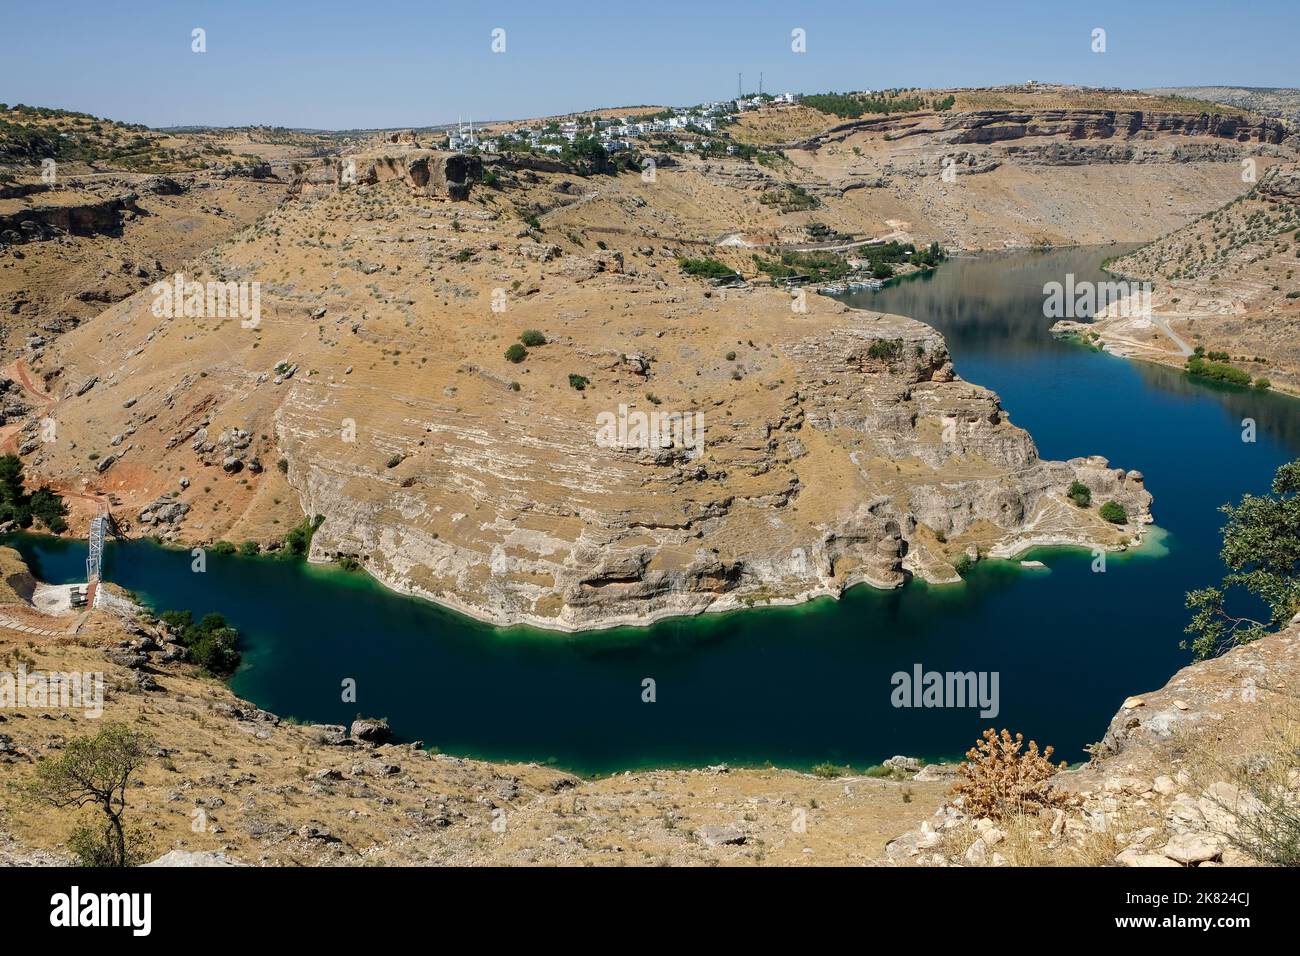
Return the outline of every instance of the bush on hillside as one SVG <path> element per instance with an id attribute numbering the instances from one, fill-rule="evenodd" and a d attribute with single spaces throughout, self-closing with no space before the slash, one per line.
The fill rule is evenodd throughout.
<path id="1" fill-rule="evenodd" d="M 953 794 L 962 798 L 962 811 L 973 818 L 988 817 L 1003 819 L 1055 806 L 1060 798 L 1051 788 L 1050 779 L 1067 764 L 1054 765 L 1050 759 L 1054 751 L 1049 745 L 1040 755 L 1037 743 L 1031 740 L 1025 750 L 1023 734 L 1013 736 L 1004 728 L 999 736 L 991 727 L 966 755 L 966 761 L 958 768 L 963 779 L 954 787 Z"/>

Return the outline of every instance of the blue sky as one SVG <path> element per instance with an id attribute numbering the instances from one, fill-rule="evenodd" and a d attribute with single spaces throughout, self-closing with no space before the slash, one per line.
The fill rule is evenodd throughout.
<path id="1" fill-rule="evenodd" d="M 54 4 L 0 0 L 0 101 L 62 107 L 149 125 L 264 123 L 321 128 L 419 126 L 472 118 L 513 118 L 616 105 L 685 104 L 734 95 L 740 70 L 749 91 L 764 72 L 766 90 L 806 92 L 902 86 L 979 86 L 1032 79 L 1131 88 L 1177 85 L 1300 86 L 1300 5 L 1297 0 L 1069 2 L 790 2 L 706 0 L 450 3 L 433 0 L 202 2 L 188 0 L 66 1 Z M 790 35 L 793 28 L 806 30 L 807 53 L 792 53 Z M 191 53 L 191 30 L 206 30 L 207 53 Z M 1106 29 L 1106 53 L 1091 52 L 1091 31 Z M 491 53 L 491 31 L 505 29 L 506 53 Z"/>

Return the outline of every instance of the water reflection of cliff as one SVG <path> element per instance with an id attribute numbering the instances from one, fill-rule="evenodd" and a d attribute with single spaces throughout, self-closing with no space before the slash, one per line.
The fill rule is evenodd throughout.
<path id="1" fill-rule="evenodd" d="M 1275 439 L 1293 454 L 1300 455 L 1300 400 L 1283 394 L 1195 378 L 1178 369 L 1141 362 L 1133 362 L 1134 367 L 1145 385 L 1179 397 L 1218 402 L 1232 427 L 1238 427 L 1243 418 L 1254 419 L 1258 437 Z M 1195 457 L 1198 435 L 1187 435 L 1189 458 Z"/>
<path id="2" fill-rule="evenodd" d="M 1076 281 L 1114 281 L 1100 270 L 1101 261 L 1133 247 L 1128 245 L 985 254 L 975 258 L 949 260 L 932 272 L 904 278 L 879 291 L 854 293 L 841 297 L 849 306 L 909 316 L 930 324 L 945 335 L 954 354 L 994 350 L 1004 354 L 1039 353 L 1046 347 L 1067 348 L 1075 346 L 1056 342 L 1049 333 L 1055 320 L 1043 315 L 1044 285 L 1049 282 L 1064 282 L 1067 274 L 1073 274 Z"/>
<path id="3" fill-rule="evenodd" d="M 1073 274 L 1076 281 L 1116 281 L 1099 269 L 1103 260 L 1132 249 L 1132 244 L 986 254 L 973 258 L 949 260 L 933 272 L 906 277 L 877 292 L 859 292 L 840 297 L 854 307 L 909 316 L 928 323 L 943 333 L 960 371 L 963 358 L 985 355 L 1001 358 L 1028 357 L 1085 348 L 1078 343 L 1056 339 L 1049 333 L 1054 320 L 1043 315 L 1044 283 L 1065 281 L 1066 274 Z M 1300 400 L 1273 393 L 1192 378 L 1179 369 L 1133 361 L 1129 364 L 1144 385 L 1168 396 L 1217 402 L 1222 408 L 1226 426 L 1236 429 L 1243 418 L 1254 418 L 1259 437 L 1273 439 L 1300 455 Z M 1189 456 L 1193 454 L 1199 436 L 1188 435 Z"/>

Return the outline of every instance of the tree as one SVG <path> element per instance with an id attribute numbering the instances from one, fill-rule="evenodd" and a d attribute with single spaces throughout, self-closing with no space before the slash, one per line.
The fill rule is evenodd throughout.
<path id="1" fill-rule="evenodd" d="M 65 520 L 68 510 L 62 498 L 46 485 L 29 495 L 25 492 L 22 461 L 17 455 L 9 454 L 0 457 L 0 522 L 13 521 L 22 527 L 30 526 L 34 518 L 38 518 L 51 531 L 57 534 L 66 530 L 67 524 Z"/>
<path id="2" fill-rule="evenodd" d="M 97 806 L 107 818 L 104 830 L 97 834 L 90 828 L 81 828 L 74 832 L 71 844 L 84 865 L 122 867 L 140 863 L 148 850 L 137 835 L 127 833 L 122 820 L 126 807 L 126 791 L 132 775 L 149 757 L 150 738 L 119 723 L 108 723 L 95 736 L 77 738 L 68 743 L 58 757 L 45 759 L 38 766 L 33 786 L 39 798 L 58 808 Z"/>
<path id="3" fill-rule="evenodd" d="M 21 460 L 17 455 L 9 454 L 0 457 L 0 521 L 19 520 L 26 511 L 24 503 L 26 499 L 23 481 Z"/>
<path id="4" fill-rule="evenodd" d="M 608 152 L 598 139 L 592 136 L 577 136 L 573 142 L 566 145 L 563 150 L 563 158 L 575 162 L 580 173 L 584 175 L 603 172 L 607 169 L 609 162 Z"/>
<path id="5" fill-rule="evenodd" d="M 1113 500 L 1109 500 L 1100 507 L 1099 511 L 1100 517 L 1109 522 L 1116 524 L 1123 524 L 1127 523 L 1127 514 L 1123 506 Z"/>
<path id="6" fill-rule="evenodd" d="M 193 662 L 206 671 L 217 676 L 226 676 L 233 673 L 238 668 L 241 658 L 238 648 L 239 633 L 236 629 L 228 625 L 223 615 L 216 613 L 206 614 L 198 623 L 186 627 L 181 637 L 182 643 L 189 649 Z"/>
<path id="7" fill-rule="evenodd" d="M 1283 465 L 1275 472 L 1271 495 L 1245 495 L 1237 505 L 1225 504 L 1219 510 L 1229 518 L 1222 529 L 1223 545 L 1219 554 L 1229 570 L 1219 585 L 1189 592 L 1185 602 L 1194 615 L 1184 631 L 1193 637 L 1189 645 L 1198 660 L 1215 656 L 1238 644 L 1253 642 L 1271 629 L 1286 625 L 1300 610 L 1300 460 Z M 1235 589 L 1245 590 L 1263 604 L 1269 612 L 1267 621 L 1228 612 L 1228 594 Z"/>
<path id="8" fill-rule="evenodd" d="M 1083 508 L 1089 507 L 1091 500 L 1091 492 L 1087 485 L 1084 484 L 1076 479 L 1072 482 L 1067 491 L 1067 495 L 1078 507 Z"/>

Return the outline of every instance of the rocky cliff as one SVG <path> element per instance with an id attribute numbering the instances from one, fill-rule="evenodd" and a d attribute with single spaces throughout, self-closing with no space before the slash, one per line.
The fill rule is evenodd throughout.
<path id="1" fill-rule="evenodd" d="M 953 114 L 944 121 L 943 128 L 951 144 L 982 144 L 1039 137 L 1061 137 L 1067 140 L 1152 138 L 1159 134 L 1169 134 L 1221 138 L 1243 143 L 1281 144 L 1286 136 L 1286 127 L 1277 120 L 1210 113 L 1179 113 L 1132 111 L 1063 109 L 1059 110 L 982 110 Z"/>

